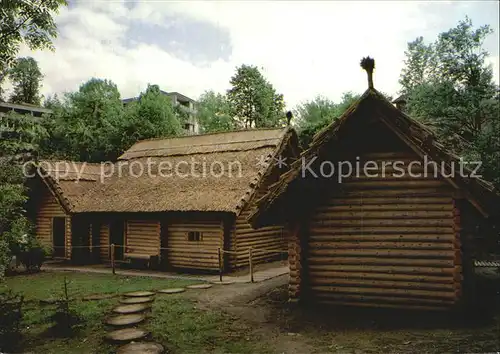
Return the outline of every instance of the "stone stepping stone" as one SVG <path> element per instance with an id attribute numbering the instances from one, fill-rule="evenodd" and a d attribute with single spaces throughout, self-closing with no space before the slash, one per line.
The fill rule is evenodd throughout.
<path id="1" fill-rule="evenodd" d="M 196 284 L 192 285 L 188 285 L 186 288 L 191 289 L 207 289 L 212 287 L 212 285 L 210 284 Z"/>
<path id="2" fill-rule="evenodd" d="M 120 303 L 125 304 L 140 304 L 149 303 L 154 301 L 154 298 L 152 297 L 127 297 L 129 298 L 124 298 L 119 300 Z"/>
<path id="3" fill-rule="evenodd" d="M 185 291 L 185 288 L 171 288 L 169 289 L 164 289 L 158 290 L 159 293 L 166 294 L 172 294 L 181 293 Z"/>
<path id="4" fill-rule="evenodd" d="M 114 308 L 113 312 L 121 314 L 129 314 L 143 312 L 150 309 L 151 308 L 150 304 L 130 304 L 126 305 L 120 305 Z"/>
<path id="5" fill-rule="evenodd" d="M 131 292 L 123 294 L 124 296 L 129 297 L 147 297 L 155 295 L 155 293 L 150 291 L 137 291 L 135 292 Z"/>
<path id="6" fill-rule="evenodd" d="M 126 315 L 119 315 L 108 318 L 106 322 L 106 324 L 113 326 L 128 326 L 137 324 L 145 320 L 146 316 L 143 314 L 128 314 Z"/>
<path id="7" fill-rule="evenodd" d="M 125 345 L 119 348 L 116 353 L 119 354 L 160 354 L 164 353 L 164 347 L 158 343 L 140 342 L 134 342 Z"/>
<path id="8" fill-rule="evenodd" d="M 121 329 L 110 332 L 106 335 L 106 339 L 116 342 L 129 342 L 139 340 L 144 338 L 148 336 L 149 332 L 141 329 L 135 328 L 124 328 L 126 329 Z"/>
<path id="9" fill-rule="evenodd" d="M 219 285 L 230 285 L 236 283 L 233 281 L 214 281 L 216 282 L 212 282 L 212 284 Z"/>
<path id="10" fill-rule="evenodd" d="M 90 295 L 83 298 L 84 301 L 90 301 L 99 300 L 110 299 L 116 297 L 116 295 L 114 294 L 93 294 L 95 295 Z"/>

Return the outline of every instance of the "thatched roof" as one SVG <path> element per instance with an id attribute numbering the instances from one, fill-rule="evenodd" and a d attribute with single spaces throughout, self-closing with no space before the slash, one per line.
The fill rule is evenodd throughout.
<path id="1" fill-rule="evenodd" d="M 289 144 L 291 137 L 296 136 L 293 130 L 287 129 L 267 129 L 208 134 L 165 139 L 141 140 L 124 153 L 114 165 L 108 167 L 104 174 L 87 174 L 90 189 L 75 186 L 67 187 L 68 179 L 61 179 L 56 183 L 62 194 L 69 199 L 68 204 L 72 213 L 93 212 L 151 212 L 174 211 L 213 211 L 237 213 L 244 207 L 250 196 L 269 167 L 263 165 L 258 162 L 266 160 Z"/>
<path id="2" fill-rule="evenodd" d="M 53 192 L 63 207 L 67 212 L 71 212 L 75 207 L 76 200 L 82 195 L 88 192 L 97 185 L 101 175 L 101 164 L 96 164 L 84 162 L 65 161 L 43 160 L 38 163 L 38 172 L 48 186 Z"/>
<path id="3" fill-rule="evenodd" d="M 255 227 L 259 227 L 283 223 L 287 217 L 284 211 L 288 205 L 303 205 L 299 202 L 294 203 L 295 198 L 299 199 L 299 194 L 307 193 L 304 188 L 306 185 L 301 175 L 301 165 L 303 160 L 309 161 L 323 152 L 327 146 L 332 149 L 331 143 L 336 143 L 350 137 L 342 133 L 347 122 L 361 111 L 370 112 L 375 115 L 410 147 L 421 156 L 426 155 L 431 159 L 439 163 L 459 163 L 460 157 L 447 150 L 437 139 L 433 131 L 421 123 L 413 119 L 392 105 L 383 95 L 373 88 L 369 88 L 361 97 L 346 110 L 343 115 L 315 135 L 308 149 L 302 152 L 300 158 L 292 164 L 290 170 L 280 176 L 279 181 L 270 186 L 266 195 L 253 203 L 253 209 L 248 221 Z M 463 177 L 458 175 L 453 178 L 446 180 L 465 193 L 465 197 L 485 216 L 498 213 L 498 207 L 500 200 L 500 194 L 492 184 L 480 178 L 471 178 Z"/>

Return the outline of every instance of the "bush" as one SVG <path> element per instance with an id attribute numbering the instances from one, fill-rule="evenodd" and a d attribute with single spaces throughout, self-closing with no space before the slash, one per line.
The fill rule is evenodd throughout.
<path id="1" fill-rule="evenodd" d="M 22 319 L 22 309 L 24 297 L 9 290 L 0 290 L 0 352 L 15 350 L 15 346 L 20 342 L 21 331 L 20 330 L 20 326 Z"/>
<path id="2" fill-rule="evenodd" d="M 25 266 L 28 271 L 39 271 L 46 257 L 44 249 L 39 246 L 38 246 L 24 250 L 19 253 L 19 259 L 21 263 Z"/>
<path id="3" fill-rule="evenodd" d="M 74 309 L 70 307 L 71 300 L 68 293 L 68 282 L 65 276 L 63 286 L 63 296 L 57 303 L 57 307 L 55 313 L 51 316 L 51 320 L 56 324 L 51 328 L 54 334 L 60 337 L 68 337 L 74 334 L 75 329 L 77 325 L 81 323 L 82 319 Z"/>

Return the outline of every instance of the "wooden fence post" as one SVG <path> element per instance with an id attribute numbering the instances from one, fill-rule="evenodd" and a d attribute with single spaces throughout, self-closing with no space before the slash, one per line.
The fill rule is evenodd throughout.
<path id="1" fill-rule="evenodd" d="M 249 264 L 250 280 L 252 283 L 254 282 L 253 267 L 252 255 L 253 251 L 251 246 L 249 249 Z"/>
<path id="2" fill-rule="evenodd" d="M 110 250 L 111 256 L 112 272 L 113 274 L 117 274 L 115 272 L 115 247 L 114 243 L 110 245 L 111 249 L 111 252 Z"/>
<path id="3" fill-rule="evenodd" d="M 222 266 L 221 249 L 222 248 L 218 248 L 218 254 L 219 270 L 219 274 L 220 282 L 222 282 L 222 277 L 223 271 Z"/>

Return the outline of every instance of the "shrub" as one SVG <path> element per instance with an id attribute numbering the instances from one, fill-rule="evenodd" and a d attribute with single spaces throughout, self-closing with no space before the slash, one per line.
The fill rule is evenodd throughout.
<path id="1" fill-rule="evenodd" d="M 54 334 L 60 337 L 68 337 L 74 334 L 76 327 L 82 320 L 82 319 L 74 309 L 70 305 L 71 300 L 68 293 L 68 282 L 65 276 L 63 286 L 63 296 L 57 303 L 56 312 L 51 316 L 51 320 L 56 324 L 51 328 Z"/>
<path id="2" fill-rule="evenodd" d="M 20 326 L 22 319 L 22 309 L 24 298 L 20 294 L 16 294 L 10 290 L 1 289 L 0 294 L 0 352 L 15 350 L 16 345 L 20 342 L 21 331 L 20 330 Z"/>

